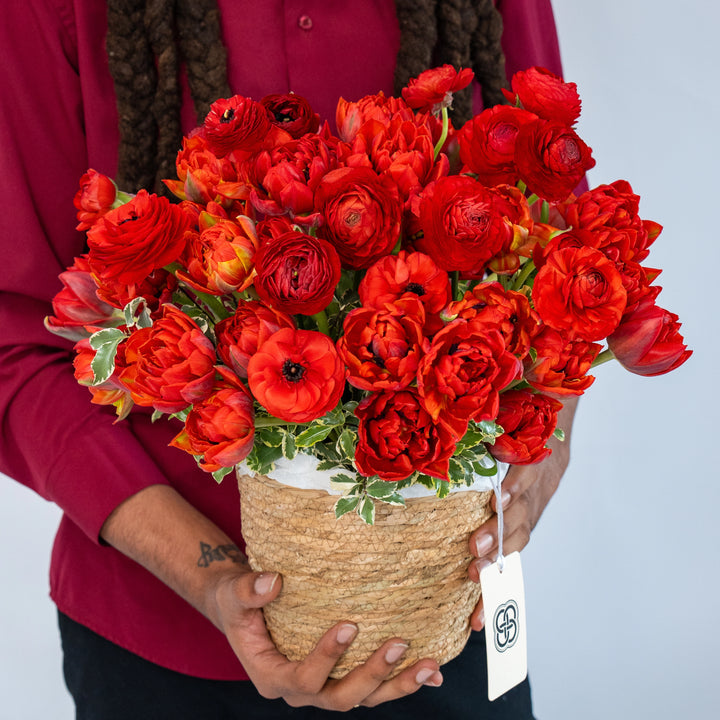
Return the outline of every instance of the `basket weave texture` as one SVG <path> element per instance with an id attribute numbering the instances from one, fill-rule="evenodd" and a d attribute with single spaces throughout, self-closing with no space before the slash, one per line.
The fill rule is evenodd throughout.
<path id="1" fill-rule="evenodd" d="M 470 634 L 469 617 L 480 596 L 480 587 L 466 578 L 470 560 L 468 536 L 491 516 L 490 492 L 456 492 L 443 499 L 428 497 L 408 499 L 406 508 L 378 503 L 374 526 L 368 526 L 353 512 L 336 519 L 333 510 L 337 497 L 320 490 L 296 489 L 262 476 L 239 476 L 242 528 L 251 567 L 257 571 L 277 571 L 283 575 L 283 587 L 277 599 L 264 608 L 266 624 L 278 649 L 292 661 L 303 660 L 329 628 L 341 620 L 356 622 L 359 635 L 337 663 L 330 677 L 341 677 L 366 660 L 386 640 L 398 636 L 411 644 L 396 673 L 421 658 L 432 657 L 442 664 L 459 655 Z"/>

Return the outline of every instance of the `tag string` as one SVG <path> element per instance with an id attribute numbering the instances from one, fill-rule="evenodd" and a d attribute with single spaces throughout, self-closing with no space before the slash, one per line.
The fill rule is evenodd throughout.
<path id="1" fill-rule="evenodd" d="M 498 551 L 497 562 L 500 573 L 504 568 L 503 543 L 504 527 L 503 510 L 501 498 L 501 491 L 502 479 L 499 472 L 489 478 L 495 494 L 498 523 Z"/>

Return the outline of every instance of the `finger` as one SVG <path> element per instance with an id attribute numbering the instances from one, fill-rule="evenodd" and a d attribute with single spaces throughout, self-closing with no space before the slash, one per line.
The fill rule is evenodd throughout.
<path id="1" fill-rule="evenodd" d="M 361 704 L 365 706 L 373 707 L 385 702 L 407 696 L 415 692 L 423 686 L 436 687 L 442 686 L 443 676 L 435 661 L 425 659 L 404 670 L 391 680 L 387 681 L 381 685 L 376 690 L 363 700 Z"/>
<path id="2" fill-rule="evenodd" d="M 260 573 L 249 572 L 233 577 L 229 587 L 222 587 L 220 591 L 230 591 L 235 602 L 239 609 L 261 608 L 276 598 L 282 588 L 282 578 L 278 573 L 264 572 Z"/>
<path id="3" fill-rule="evenodd" d="M 473 533 L 470 538 L 470 548 L 471 554 L 478 558 L 493 558 L 497 551 L 498 545 L 498 519 L 495 515 Z M 510 504 L 503 512 L 503 541 L 523 526 L 527 526 L 528 534 L 531 528 L 530 509 L 530 499 L 527 492 L 517 497 L 514 503 Z"/>
<path id="4" fill-rule="evenodd" d="M 315 647 L 305 659 L 288 667 L 284 683 L 287 689 L 286 694 L 295 695 L 301 703 L 304 695 L 314 695 L 320 692 L 328 682 L 329 675 L 338 660 L 356 637 L 359 628 L 353 623 L 347 622 L 340 622 L 323 635 Z"/>
<path id="5" fill-rule="evenodd" d="M 536 481 L 538 477 L 538 469 L 535 465 L 527 466 L 520 466 L 516 465 L 511 467 L 501 485 L 501 497 L 503 509 L 508 508 L 516 499 L 524 494 Z M 492 509 L 497 513 L 497 500 L 494 494 L 491 500 Z"/>
<path id="6" fill-rule="evenodd" d="M 470 618 L 470 624 L 472 629 L 479 632 L 484 628 L 484 605 L 482 596 L 481 596 Z"/>
<path id="7" fill-rule="evenodd" d="M 386 642 L 363 664 L 329 687 L 328 696 L 333 708 L 349 709 L 359 704 L 376 704 L 412 693 L 430 678 L 439 669 L 435 661 L 428 659 L 414 665 L 415 672 L 409 672 L 412 668 L 407 669 L 391 680 L 388 677 L 405 655 L 409 645 L 400 638 L 392 638 Z M 421 675 L 421 683 L 417 683 L 417 676 L 424 667 L 432 672 Z"/>

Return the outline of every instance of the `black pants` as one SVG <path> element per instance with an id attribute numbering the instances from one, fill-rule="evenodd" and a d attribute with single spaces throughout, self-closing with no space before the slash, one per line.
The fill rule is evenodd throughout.
<path id="1" fill-rule="evenodd" d="M 337 717 L 343 714 L 310 708 L 291 708 L 283 700 L 267 700 L 258 695 L 251 683 L 205 680 L 174 672 L 149 662 L 106 640 L 60 613 L 59 622 L 64 658 L 65 680 L 76 704 L 78 720 L 265 720 L 287 718 L 310 720 Z M 526 681 L 492 703 L 487 700 L 487 676 L 484 633 L 474 633 L 461 656 L 442 667 L 444 682 L 441 688 L 424 687 L 412 695 L 374 708 L 358 708 L 348 713 L 351 718 L 401 720 L 458 720 L 467 718 L 487 720 L 533 720 L 529 685 Z"/>

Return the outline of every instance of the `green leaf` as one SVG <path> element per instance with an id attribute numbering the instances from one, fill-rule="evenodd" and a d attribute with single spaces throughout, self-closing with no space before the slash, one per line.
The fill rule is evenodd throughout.
<path id="1" fill-rule="evenodd" d="M 296 443 L 297 447 L 302 448 L 310 447 L 327 438 L 334 428 L 334 426 L 322 426 L 316 425 L 308 428 L 299 434 L 296 439 Z"/>
<path id="2" fill-rule="evenodd" d="M 331 459 L 324 459 L 319 461 L 316 469 L 320 471 L 332 470 L 338 468 L 338 463 Z"/>
<path id="3" fill-rule="evenodd" d="M 558 440 L 563 441 L 565 440 L 565 434 L 564 430 L 560 428 L 556 428 L 553 433 L 553 434 Z"/>
<path id="4" fill-rule="evenodd" d="M 256 444 L 250 454 L 246 459 L 246 463 L 250 469 L 261 474 L 266 474 L 272 469 L 274 462 L 282 456 L 282 450 L 278 447 L 272 447 L 265 445 L 260 445 Z"/>
<path id="5" fill-rule="evenodd" d="M 116 328 L 105 328 L 94 333 L 89 339 L 89 341 L 91 348 L 97 351 L 105 344 L 110 343 L 114 343 L 116 344 L 126 336 L 122 331 Z"/>
<path id="6" fill-rule="evenodd" d="M 451 483 L 464 483 L 465 479 L 465 470 L 457 458 L 451 457 L 449 461 L 449 466 L 448 475 Z"/>
<path id="7" fill-rule="evenodd" d="M 284 434 L 282 430 L 276 427 L 266 427 L 259 429 L 256 433 L 256 440 L 270 447 L 281 447 L 283 440 Z"/>
<path id="8" fill-rule="evenodd" d="M 337 426 L 345 424 L 345 414 L 341 406 L 338 406 L 317 420 L 318 423 L 324 426 Z"/>
<path id="9" fill-rule="evenodd" d="M 290 432 L 286 432 L 282 434 L 282 445 L 281 445 L 283 456 L 290 460 L 294 459 L 297 453 L 295 438 Z"/>
<path id="10" fill-rule="evenodd" d="M 346 428 L 340 435 L 337 441 L 336 446 L 339 453 L 348 460 L 353 461 L 355 453 L 355 448 L 357 441 L 357 437 L 354 432 Z"/>
<path id="11" fill-rule="evenodd" d="M 123 311 L 126 324 L 128 328 L 135 326 L 142 328 L 151 327 L 153 323 L 144 297 L 137 297 L 128 302 Z"/>
<path id="12" fill-rule="evenodd" d="M 360 501 L 361 497 L 359 496 L 343 496 L 335 503 L 335 516 L 338 518 L 347 513 L 356 509 Z"/>
<path id="13" fill-rule="evenodd" d="M 331 476 L 331 481 L 335 483 L 352 484 L 357 483 L 357 477 L 354 478 L 348 475 L 342 474 L 339 474 Z"/>
<path id="14" fill-rule="evenodd" d="M 158 410 L 154 410 L 151 416 L 151 422 L 154 423 L 159 419 L 162 418 L 163 414 L 162 412 Z"/>
<path id="15" fill-rule="evenodd" d="M 375 517 L 375 509 L 373 501 L 368 497 L 364 497 L 358 510 L 358 514 L 366 524 L 373 525 Z"/>
<path id="16" fill-rule="evenodd" d="M 405 500 L 403 496 L 396 492 L 392 493 L 392 494 L 381 499 L 383 503 L 384 502 L 392 505 L 401 506 L 405 506 Z"/>
<path id="17" fill-rule="evenodd" d="M 115 369 L 115 359 L 118 345 L 126 337 L 122 332 L 118 331 L 120 336 L 115 335 L 113 339 L 100 344 L 91 363 L 91 367 L 94 377 L 92 385 L 99 385 L 107 381 L 112 375 Z M 103 332 L 115 330 L 110 328 L 94 334 L 90 339 L 92 344 L 92 339 Z"/>
<path id="18" fill-rule="evenodd" d="M 436 486 L 436 494 L 438 498 L 446 498 L 450 491 L 450 483 L 442 481 L 439 481 Z"/>
<path id="19" fill-rule="evenodd" d="M 224 477 L 232 472 L 234 468 L 232 467 L 223 467 L 218 470 L 213 472 L 212 471 L 212 476 L 218 484 L 222 481 Z"/>
<path id="20" fill-rule="evenodd" d="M 366 491 L 369 496 L 374 498 L 383 500 L 396 492 L 396 487 L 395 483 L 381 480 L 377 480 L 367 484 Z"/>

